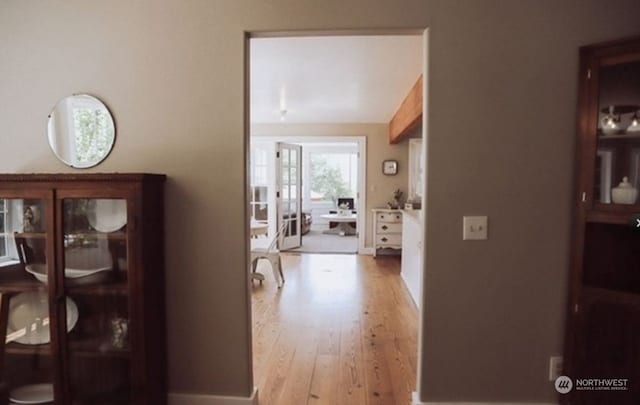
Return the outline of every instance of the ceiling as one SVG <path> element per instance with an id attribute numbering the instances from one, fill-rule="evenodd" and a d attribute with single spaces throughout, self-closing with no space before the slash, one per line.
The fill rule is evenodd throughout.
<path id="1" fill-rule="evenodd" d="M 388 123 L 404 98 L 418 78 L 422 70 L 422 36 L 415 35 L 397 36 L 366 36 L 259 38 L 251 40 L 250 51 L 251 123 Z M 287 110 L 282 120 L 282 110 Z"/>

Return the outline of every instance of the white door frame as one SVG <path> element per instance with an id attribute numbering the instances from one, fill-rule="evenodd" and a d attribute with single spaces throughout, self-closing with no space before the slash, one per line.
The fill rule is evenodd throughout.
<path id="1" fill-rule="evenodd" d="M 358 254 L 371 254 L 371 249 L 365 249 L 366 227 L 367 218 L 366 211 L 366 140 L 366 136 L 337 136 L 333 135 L 329 136 L 282 136 L 262 135 L 256 134 L 251 137 L 255 140 L 264 141 L 291 143 L 353 143 L 357 144 L 357 148 L 359 156 L 358 163 L 358 178 L 357 219 L 356 225 L 358 232 Z"/>

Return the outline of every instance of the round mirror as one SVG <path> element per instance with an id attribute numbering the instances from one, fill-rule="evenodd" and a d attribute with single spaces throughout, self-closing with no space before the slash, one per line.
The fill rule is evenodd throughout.
<path id="1" fill-rule="evenodd" d="M 88 168 L 97 165 L 107 157 L 115 143 L 115 127 L 113 119 L 107 107 L 98 99 L 89 95 L 80 94 L 67 97 L 58 102 L 48 118 L 48 138 L 50 146 L 57 157 L 67 165 L 77 168 Z"/>

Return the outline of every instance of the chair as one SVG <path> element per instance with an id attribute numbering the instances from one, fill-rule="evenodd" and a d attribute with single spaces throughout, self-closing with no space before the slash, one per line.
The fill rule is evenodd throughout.
<path id="1" fill-rule="evenodd" d="M 279 289 L 284 283 L 284 278 L 280 254 L 279 250 L 277 246 L 278 241 L 284 233 L 287 223 L 285 220 L 270 242 L 266 247 L 260 245 L 259 240 L 252 240 L 251 256 L 252 276 L 252 280 L 259 280 L 261 284 L 264 279 L 264 275 L 258 272 L 257 269 L 258 260 L 265 259 L 269 261 L 271 265 L 275 280 Z"/>
<path id="2" fill-rule="evenodd" d="M 14 232 L 14 239 L 19 260 L 22 265 L 36 263 L 46 263 L 45 250 L 45 238 L 31 238 L 22 233 Z"/>

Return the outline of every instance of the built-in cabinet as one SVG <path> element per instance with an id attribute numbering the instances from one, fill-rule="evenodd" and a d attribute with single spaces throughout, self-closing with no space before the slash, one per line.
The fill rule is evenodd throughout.
<path id="1" fill-rule="evenodd" d="M 425 165 L 425 158 L 423 152 L 423 139 L 409 139 L 409 172 L 408 176 L 409 180 L 408 189 L 408 199 L 413 202 L 421 203 L 423 196 Z"/>
<path id="2" fill-rule="evenodd" d="M 60 174 L 56 175 L 0 175 L 0 295 L 0 328 L 7 337 L 0 341 L 0 403 L 54 403 L 58 405 L 99 405 L 104 404 L 161 405 L 166 403 L 166 385 L 164 291 L 163 175 L 131 174 L 90 174 L 82 175 Z"/>
<path id="3" fill-rule="evenodd" d="M 628 379 L 627 389 L 618 391 L 588 390 L 573 389 L 570 393 L 560 396 L 564 404 L 640 404 L 640 228 L 637 221 L 640 217 L 640 207 L 637 190 L 640 185 L 640 126 L 638 122 L 640 111 L 640 38 L 599 45 L 581 48 L 578 111 L 578 132 L 577 169 L 569 300 L 565 346 L 565 374 L 573 379 Z"/>
<path id="4" fill-rule="evenodd" d="M 400 252 L 402 248 L 402 211 L 395 209 L 373 209 L 373 242 L 374 256 L 375 258 L 379 249 L 392 249 Z"/>
<path id="5" fill-rule="evenodd" d="M 423 250 L 423 243 L 422 210 L 411 210 L 409 211 L 403 211 L 402 255 L 401 268 L 401 275 L 409 291 L 411 296 L 418 308 L 420 308 L 422 300 L 421 295 L 423 264 L 422 254 Z"/>

